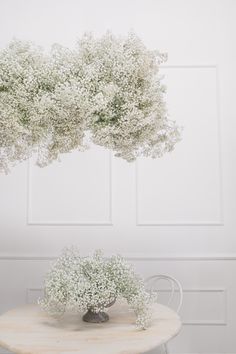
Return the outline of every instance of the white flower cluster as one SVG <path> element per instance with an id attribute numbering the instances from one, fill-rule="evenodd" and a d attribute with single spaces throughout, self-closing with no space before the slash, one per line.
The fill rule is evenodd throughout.
<path id="1" fill-rule="evenodd" d="M 12 164 L 29 158 L 33 153 L 37 153 L 37 164 L 42 167 L 47 165 L 64 153 L 77 149 L 86 149 L 85 136 L 87 131 L 92 142 L 115 151 L 116 155 L 130 161 L 141 155 L 155 157 L 160 157 L 166 152 L 172 150 L 175 144 L 180 138 L 180 131 L 173 121 L 168 119 L 164 97 L 165 89 L 158 74 L 159 65 L 166 60 L 166 55 L 147 49 L 142 42 L 133 32 L 126 37 L 116 37 L 109 32 L 100 38 L 95 38 L 90 34 L 85 34 L 74 49 L 69 49 L 56 44 L 52 46 L 50 53 L 46 53 L 41 49 L 28 42 L 14 40 L 8 47 L 0 51 L 0 171 L 7 172 Z"/>
<path id="2" fill-rule="evenodd" d="M 136 323 L 139 328 L 143 329 L 147 329 L 150 319 L 150 304 L 153 302 L 151 296 L 145 291 L 143 282 L 135 273 L 131 265 L 126 262 L 123 258 L 117 255 L 113 256 L 108 259 L 104 258 L 101 251 L 96 251 L 92 256 L 84 257 L 80 256 L 78 249 L 74 248 L 67 248 L 58 259 L 52 267 L 45 280 L 44 298 L 39 300 L 39 304 L 50 314 L 55 316 L 64 314 L 65 310 L 71 310 L 81 312 L 85 312 L 89 310 L 96 312 L 102 311 L 117 299 L 122 298 L 126 299 L 131 309 L 135 312 L 137 319 Z"/>

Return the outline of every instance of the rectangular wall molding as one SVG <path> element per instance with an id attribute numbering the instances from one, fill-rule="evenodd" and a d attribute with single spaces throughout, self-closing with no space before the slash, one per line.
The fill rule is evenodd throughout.
<path id="1" fill-rule="evenodd" d="M 215 80 L 209 83 L 208 91 L 212 93 L 211 104 L 205 112 L 200 111 L 198 117 L 207 116 L 211 117 L 212 122 L 215 126 L 214 131 L 214 137 L 212 137 L 212 146 L 209 151 L 208 157 L 212 157 L 213 151 L 217 151 L 216 156 L 214 153 L 214 163 L 209 171 L 214 170 L 215 182 L 214 186 L 205 181 L 199 182 L 199 190 L 208 190 L 210 185 L 212 189 L 207 196 L 203 198 L 204 193 L 195 193 L 192 187 L 191 173 L 186 174 L 187 177 L 186 182 L 188 182 L 194 197 L 190 198 L 187 192 L 186 202 L 184 205 L 176 201 L 181 200 L 178 192 L 174 202 L 169 196 L 168 208 L 171 204 L 175 205 L 171 208 L 173 216 L 167 218 L 165 213 L 157 202 L 161 203 L 164 197 L 163 192 L 168 199 L 168 191 L 156 190 L 157 180 L 159 177 L 160 183 L 164 179 L 167 184 L 166 178 L 175 174 L 170 171 L 171 168 L 168 160 L 160 162 L 167 171 L 167 174 L 164 178 L 158 169 L 154 171 L 158 172 L 157 178 L 153 178 L 149 183 L 145 182 L 146 173 L 150 172 L 148 162 L 136 161 L 136 226 L 224 226 L 223 209 L 222 171 L 221 133 L 220 116 L 220 104 L 219 93 L 220 87 L 218 69 L 217 65 L 162 65 L 162 69 L 199 70 L 204 70 L 204 75 L 209 71 L 209 80 Z M 207 204 L 201 218 L 195 216 L 200 213 L 198 204 Z M 172 98 L 173 101 L 171 107 L 178 117 L 178 103 Z M 184 168 L 185 168 L 186 161 L 181 158 L 183 151 L 175 156 L 175 162 L 178 157 Z M 193 147 L 193 152 L 196 159 L 202 161 L 202 151 L 198 157 L 196 148 Z M 216 196 L 212 207 L 205 202 L 214 199 L 212 195 Z M 185 214 L 182 208 L 186 211 L 185 208 L 192 210 L 186 218 Z M 180 144 L 185 142 L 187 132 L 183 131 L 183 140 Z M 142 171 L 146 171 L 141 174 L 141 162 L 145 163 L 144 167 Z M 211 171 L 206 178 L 212 180 Z M 182 186 L 180 175 L 177 183 Z M 191 117 L 188 109 L 184 114 Z M 188 130 L 189 140 L 193 133 Z M 181 170 L 181 165 L 177 169 L 175 165 L 174 171 Z M 175 192 L 171 189 L 170 193 L 171 197 Z M 164 202 L 164 210 L 168 209 Z M 153 207 L 153 205 L 158 205 L 158 209 Z M 195 72 L 194 77 L 197 81 L 197 76 Z M 184 123 L 187 129 L 189 124 Z M 172 179 L 170 185 L 174 186 Z M 193 146 L 196 146 L 196 142 L 193 142 Z M 147 190 L 143 188 L 147 184 Z M 203 138 L 206 140 L 206 133 Z M 140 181 L 140 174 L 143 175 Z M 152 183 L 156 184 L 152 188 Z M 195 125 L 198 126 L 195 119 Z M 160 213 L 157 211 L 160 207 Z M 200 124 L 200 132 L 202 129 Z M 180 108 L 183 109 L 183 104 Z M 213 90 L 210 88 L 214 86 Z M 213 133 L 211 128 L 211 135 Z M 183 87 L 183 90 L 187 88 Z M 201 195 L 201 197 L 195 197 Z"/>
<path id="2" fill-rule="evenodd" d="M 227 292 L 225 288 L 184 288 L 183 293 L 184 299 L 182 309 L 184 311 L 180 311 L 181 320 L 183 325 L 192 326 L 223 326 L 227 325 Z M 171 291 L 172 290 L 163 288 L 158 289 L 159 297 L 163 300 L 159 302 L 164 304 L 168 302 L 168 297 Z M 206 316 L 207 311 L 209 311 L 209 306 L 213 303 L 220 313 L 219 318 L 212 318 L 208 315 Z M 195 316 L 189 318 L 188 315 L 189 310 L 192 311 L 195 305 Z M 174 299 L 178 300 L 178 295 L 174 296 Z M 187 300 L 190 296 L 190 301 Z M 199 318 L 199 313 L 201 314 Z M 208 304 L 208 306 L 205 305 Z"/>
<path id="3" fill-rule="evenodd" d="M 215 306 L 219 301 L 217 308 L 220 309 L 221 315 L 219 318 L 211 318 L 209 317 L 197 319 L 195 318 L 191 318 L 185 319 L 183 316 L 183 325 L 192 326 L 223 326 L 227 325 L 227 290 L 224 288 L 201 288 L 197 289 L 183 289 L 184 297 L 186 302 L 188 295 L 192 296 L 196 296 L 196 299 L 207 297 L 212 297 L 211 301 L 206 303 L 210 305 L 213 300 L 214 296 L 219 299 L 215 302 Z M 197 310 L 197 311 L 201 311 L 202 305 L 206 305 L 204 300 Z M 205 308 L 205 313 L 207 310 Z M 191 305 L 192 308 L 192 302 Z"/>

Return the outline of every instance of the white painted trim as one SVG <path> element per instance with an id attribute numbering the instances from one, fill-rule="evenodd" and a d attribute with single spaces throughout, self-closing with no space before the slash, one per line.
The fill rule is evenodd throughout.
<path id="1" fill-rule="evenodd" d="M 222 142 L 222 138 L 221 117 L 221 113 L 220 92 L 220 83 L 219 72 L 219 68 L 220 67 L 216 66 L 216 95 L 217 115 L 217 120 L 218 138 L 217 136 L 218 142 L 218 151 L 219 165 L 219 169 L 218 174 L 219 172 L 220 192 L 220 219 L 222 223 L 223 226 L 224 224 L 224 205 L 223 184 L 223 163 Z"/>
<path id="2" fill-rule="evenodd" d="M 160 68 L 167 68 L 167 69 L 171 68 L 176 69 L 180 68 L 187 69 L 203 69 L 205 68 L 210 69 L 215 69 L 217 68 L 217 64 L 172 64 L 162 64 L 161 63 Z"/>
<path id="3" fill-rule="evenodd" d="M 183 255 L 179 254 L 169 254 L 163 255 L 144 253 L 122 253 L 122 255 L 125 259 L 133 261 L 192 261 L 236 261 L 236 253 L 228 254 L 215 254 L 203 255 L 187 254 Z M 57 258 L 60 254 L 54 255 L 50 255 L 28 254 L 6 254 L 2 253 L 0 256 L 0 261 L 8 261 L 6 260 L 15 261 L 33 261 L 37 260 L 42 261 L 53 260 Z"/>
<path id="4" fill-rule="evenodd" d="M 71 222 L 59 221 L 61 222 L 51 220 L 50 222 L 46 221 L 35 222 L 31 220 L 30 213 L 31 200 L 30 197 L 30 179 L 31 173 L 30 164 L 30 160 L 28 160 L 27 171 L 27 209 L 26 213 L 27 217 L 27 225 L 32 226 L 77 226 L 75 225 L 82 226 L 111 226 L 113 225 L 112 216 L 112 154 L 110 151 L 109 156 L 109 216 L 107 221 L 95 222 L 91 221 L 91 222 L 76 221 L 76 220 Z"/>
<path id="5" fill-rule="evenodd" d="M 184 226 L 182 227 L 189 226 L 205 226 L 203 227 L 212 226 L 224 226 L 224 223 L 222 222 L 205 222 L 201 221 L 197 223 L 191 222 L 176 222 L 172 223 L 162 222 L 158 223 L 154 222 L 144 223 L 137 223 L 136 225 L 140 227 L 145 226 L 166 226 L 170 227 L 177 226 Z"/>
<path id="6" fill-rule="evenodd" d="M 220 210 L 220 214 L 219 221 L 201 221 L 197 222 L 187 221 L 179 222 L 175 221 L 171 222 L 162 221 L 158 222 L 154 221 L 148 222 L 139 222 L 138 203 L 138 159 L 135 163 L 135 173 L 136 195 L 136 226 L 168 226 L 220 226 L 224 226 L 223 200 L 223 179 L 222 156 L 222 147 L 221 130 L 220 107 L 220 85 L 218 65 L 214 64 L 204 65 L 161 65 L 161 68 L 172 69 L 214 69 L 216 78 L 216 104 L 217 126 L 218 153 L 219 159 L 219 184 Z"/>
<path id="7" fill-rule="evenodd" d="M 202 287 L 204 288 L 184 288 L 183 291 L 185 293 L 214 293 L 218 292 L 222 293 L 226 293 L 226 288 L 222 287 L 218 288 L 219 287 L 212 287 L 208 288 Z M 172 290 L 168 289 L 164 289 L 164 288 L 162 289 L 158 289 L 158 292 L 169 292 Z M 36 291 L 43 290 L 40 288 L 30 288 L 30 290 L 38 290 Z M 177 290 L 175 289 L 175 291 L 179 291 Z"/>
<path id="8" fill-rule="evenodd" d="M 207 321 L 199 320 L 201 321 L 196 320 L 192 321 L 192 320 L 190 321 L 185 321 L 181 324 L 184 326 L 227 326 L 227 323 L 223 322 L 225 321 L 220 321 L 216 320 L 212 321 L 210 320 L 211 321 L 205 320 Z"/>

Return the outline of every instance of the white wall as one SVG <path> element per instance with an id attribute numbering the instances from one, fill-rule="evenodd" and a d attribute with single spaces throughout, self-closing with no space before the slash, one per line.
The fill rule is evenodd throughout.
<path id="1" fill-rule="evenodd" d="M 182 314 L 184 325 L 182 333 L 171 344 L 172 353 L 236 353 L 235 329 L 236 325 L 236 249 L 235 228 L 236 193 L 234 181 L 236 172 L 234 161 L 235 136 L 235 63 L 236 3 L 232 0 L 194 0 L 122 0 L 116 1 L 96 0 L 0 0 L 0 47 L 5 46 L 13 37 L 32 40 L 47 48 L 55 41 L 71 47 L 77 38 L 87 29 L 102 35 L 108 28 L 118 34 L 125 34 L 130 29 L 135 30 L 149 47 L 168 52 L 170 60 L 162 69 L 168 89 L 167 99 L 170 116 L 184 126 L 183 141 L 177 146 L 175 151 L 162 159 L 152 160 L 140 159 L 136 164 L 129 164 L 112 156 L 108 151 L 95 147 L 84 153 L 77 152 L 62 157 L 62 161 L 43 169 L 36 168 L 32 162 L 19 165 L 7 176 L 0 176 L 0 312 L 22 303 L 34 301 L 40 293 L 43 277 L 52 258 L 56 256 L 65 245 L 78 244 L 84 254 L 96 248 L 103 248 L 107 254 L 120 252 L 134 262 L 144 276 L 154 273 L 169 273 L 181 280 L 185 291 L 185 300 Z"/>

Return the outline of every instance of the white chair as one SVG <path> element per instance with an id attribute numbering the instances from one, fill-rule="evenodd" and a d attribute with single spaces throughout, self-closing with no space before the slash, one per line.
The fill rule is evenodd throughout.
<path id="1" fill-rule="evenodd" d="M 164 292 L 168 294 L 168 299 L 167 297 L 166 305 L 173 308 L 178 314 L 180 310 L 182 305 L 183 299 L 183 292 L 182 287 L 179 281 L 171 276 L 159 274 L 160 275 L 155 275 L 148 277 L 145 281 L 145 287 L 146 289 L 150 294 L 154 292 L 157 293 L 157 300 L 159 303 L 158 299 L 159 297 L 158 295 Z M 165 343 L 162 347 L 158 348 L 154 351 L 151 351 L 146 354 L 159 354 L 163 353 L 168 354 L 168 348 L 166 344 Z M 160 283 L 167 284 L 169 288 L 163 288 L 163 285 L 160 289 Z"/>

